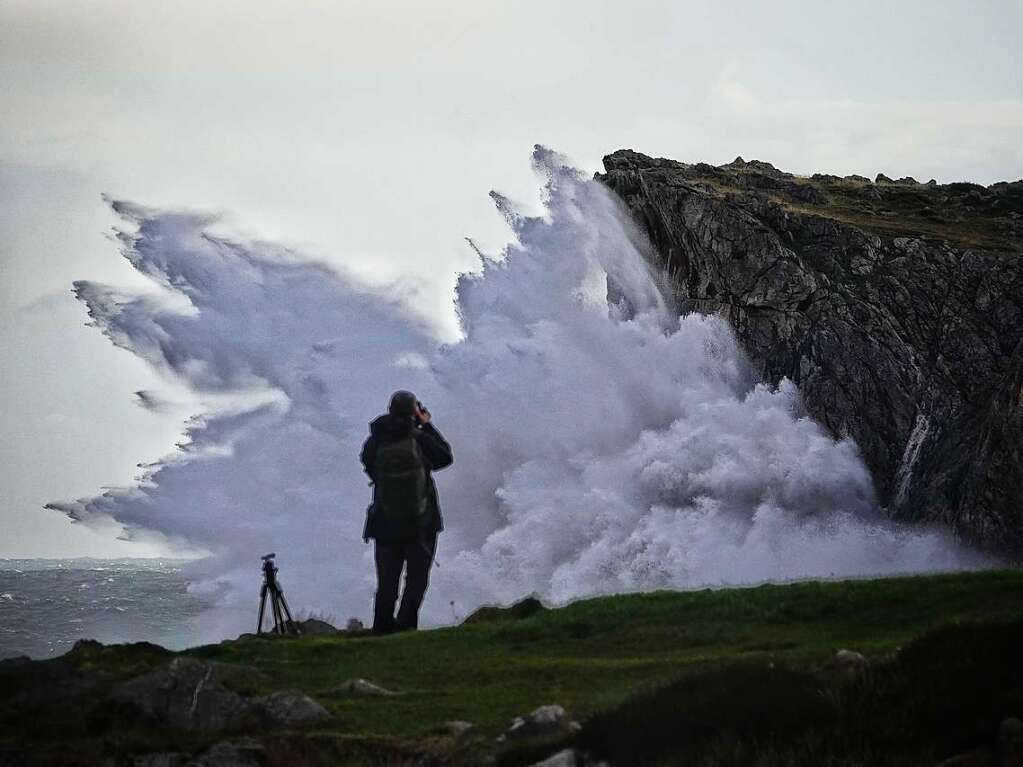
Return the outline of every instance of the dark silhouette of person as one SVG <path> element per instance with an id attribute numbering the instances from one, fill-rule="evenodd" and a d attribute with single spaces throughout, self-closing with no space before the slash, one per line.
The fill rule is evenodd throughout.
<path id="1" fill-rule="evenodd" d="M 453 464 L 451 447 L 433 424 L 430 413 L 410 391 L 397 391 L 391 397 L 387 413 L 370 422 L 370 434 L 362 448 L 360 459 L 374 486 L 374 502 L 370 505 L 363 534 L 364 540 L 374 539 L 377 586 L 374 608 L 373 631 L 382 634 L 418 628 L 418 612 L 426 592 L 438 536 L 443 524 L 436 487 L 431 472 Z M 398 444 L 407 445 L 411 436 L 418 448 L 416 461 L 421 461 L 420 481 L 425 478 L 420 504 L 423 510 L 412 529 L 408 524 L 397 525 L 380 510 L 381 481 L 392 483 L 404 481 L 401 475 L 382 476 L 381 450 Z M 405 582 L 396 617 L 394 612 L 403 569 Z"/>

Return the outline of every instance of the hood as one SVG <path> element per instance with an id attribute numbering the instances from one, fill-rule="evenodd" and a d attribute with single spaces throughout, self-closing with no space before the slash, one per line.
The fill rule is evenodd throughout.
<path id="1" fill-rule="evenodd" d="M 388 441 L 407 436 L 412 431 L 413 425 L 411 419 L 406 416 L 398 416 L 391 414 L 385 414 L 378 417 L 371 422 L 369 426 L 371 434 L 379 439 Z"/>

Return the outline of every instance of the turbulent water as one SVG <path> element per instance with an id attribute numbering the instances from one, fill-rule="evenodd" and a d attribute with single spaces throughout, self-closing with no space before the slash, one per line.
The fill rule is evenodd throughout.
<path id="1" fill-rule="evenodd" d="M 133 533 L 204 548 L 211 554 L 197 566 L 193 590 L 223 606 L 206 614 L 199 633 L 222 634 L 248 627 L 258 555 L 275 549 L 292 605 L 366 619 L 373 589 L 371 555 L 359 537 L 369 490 L 356 457 L 370 419 L 383 410 L 392 389 L 411 388 L 426 402 L 455 452 L 455 465 L 437 476 L 447 525 L 425 610 L 428 623 L 456 620 L 480 603 L 511 600 L 532 592 L 554 601 L 607 592 L 775 580 L 953 569 L 978 563 L 939 530 L 900 527 L 886 521 L 877 508 L 868 474 L 852 441 L 836 441 L 800 413 L 798 391 L 787 382 L 775 388 L 753 382 L 728 326 L 716 317 L 674 315 L 643 255 L 648 245 L 609 192 L 539 146 L 533 158 L 543 184 L 545 215 L 528 217 L 499 195 L 492 195 L 514 232 L 514 242 L 458 281 L 456 301 L 464 335 L 456 344 L 440 344 L 394 290 L 371 290 L 348 275 L 271 244 L 227 239 L 210 233 L 215 217 L 113 203 L 127 223 L 120 237 L 124 256 L 162 291 L 132 296 L 88 281 L 75 284 L 98 328 L 112 340 L 191 388 L 205 407 L 189 424 L 186 443 L 147 470 L 139 485 L 53 506 L 85 522 L 111 515 Z"/>
<path id="2" fill-rule="evenodd" d="M 105 642 L 149 640 L 174 648 L 186 646 L 194 639 L 190 621 L 210 605 L 188 592 L 186 574 L 181 563 L 156 560 L 0 560 L 0 658 L 27 655 L 34 658 L 43 658 L 64 653 L 80 638 L 90 638 Z"/>

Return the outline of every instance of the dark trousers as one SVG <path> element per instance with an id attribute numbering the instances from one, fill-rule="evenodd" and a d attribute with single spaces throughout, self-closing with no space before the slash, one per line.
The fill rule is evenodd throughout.
<path id="1" fill-rule="evenodd" d="M 375 541 L 375 559 L 377 578 L 377 587 L 374 609 L 373 631 L 377 633 L 386 633 L 417 628 L 419 610 L 425 595 L 438 536 L 434 533 L 412 542 L 402 543 L 387 543 Z M 399 583 L 403 569 L 405 570 L 405 582 L 397 615 L 393 615 L 398 597 Z"/>

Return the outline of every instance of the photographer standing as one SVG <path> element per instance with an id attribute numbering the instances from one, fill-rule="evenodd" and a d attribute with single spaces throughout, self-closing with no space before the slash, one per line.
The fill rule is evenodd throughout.
<path id="1" fill-rule="evenodd" d="M 373 501 L 368 510 L 363 536 L 365 540 L 374 539 L 377 586 L 374 609 L 373 631 L 381 634 L 417 628 L 419 611 L 427 586 L 438 534 L 443 528 L 436 487 L 430 472 L 448 467 L 453 460 L 450 446 L 432 423 L 429 411 L 409 391 L 397 391 L 391 397 L 387 414 L 381 415 L 370 424 L 370 435 L 364 444 L 360 459 L 373 484 Z M 394 612 L 403 568 L 406 572 L 404 589 L 396 618 Z"/>

